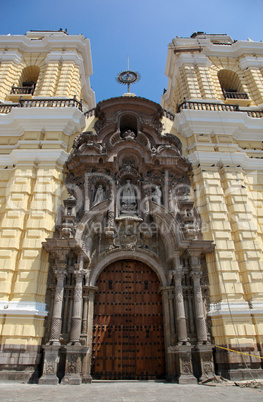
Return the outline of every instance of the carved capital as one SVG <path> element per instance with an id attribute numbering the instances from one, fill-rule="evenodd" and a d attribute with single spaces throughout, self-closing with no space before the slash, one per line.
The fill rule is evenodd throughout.
<path id="1" fill-rule="evenodd" d="M 64 279 L 67 275 L 67 273 L 65 269 L 63 268 L 59 268 L 55 270 L 55 274 L 58 282 L 60 281 L 64 281 Z"/>
<path id="2" fill-rule="evenodd" d="M 190 275 L 191 275 L 192 279 L 193 279 L 194 283 L 197 282 L 201 283 L 200 282 L 201 276 L 202 276 L 202 272 L 199 270 L 193 270 Z"/>
<path id="3" fill-rule="evenodd" d="M 182 281 L 183 273 L 181 269 L 179 270 L 174 271 L 174 278 L 175 282 L 180 282 Z"/>
<path id="4" fill-rule="evenodd" d="M 82 270 L 74 270 L 74 275 L 76 279 L 76 283 L 82 282 L 84 275 L 84 271 Z"/>

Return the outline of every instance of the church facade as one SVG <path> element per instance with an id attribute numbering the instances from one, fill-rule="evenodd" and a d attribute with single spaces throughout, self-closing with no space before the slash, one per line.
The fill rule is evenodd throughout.
<path id="1" fill-rule="evenodd" d="M 195 383 L 215 373 L 231 378 L 262 377 L 263 292 L 262 287 L 262 210 L 263 46 L 260 42 L 234 41 L 229 36 L 194 33 L 191 38 L 175 38 L 169 46 L 166 69 L 168 87 L 159 104 L 129 93 L 94 104 L 95 98 L 89 83 L 92 68 L 89 41 L 82 36 L 71 36 L 64 32 L 35 32 L 20 36 L 0 37 L 0 116 L 1 166 L 0 313 L 1 337 L 0 374 L 2 378 L 56 384 L 60 382 L 74 384 L 87 383 L 93 380 L 160 379 L 182 383 Z"/>

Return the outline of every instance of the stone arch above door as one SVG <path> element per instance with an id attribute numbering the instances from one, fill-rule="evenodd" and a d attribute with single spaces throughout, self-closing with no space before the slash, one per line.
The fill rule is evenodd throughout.
<path id="1" fill-rule="evenodd" d="M 97 279 L 102 271 L 109 265 L 120 260 L 128 259 L 141 262 L 149 266 L 156 274 L 160 282 L 160 286 L 167 286 L 167 274 L 165 270 L 157 261 L 145 254 L 135 251 L 128 252 L 126 251 L 117 251 L 109 255 L 98 263 L 92 271 L 90 278 L 90 285 L 95 286 Z"/>

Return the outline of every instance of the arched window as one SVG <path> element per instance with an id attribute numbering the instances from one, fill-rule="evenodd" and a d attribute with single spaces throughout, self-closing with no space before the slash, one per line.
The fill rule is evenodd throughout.
<path id="1" fill-rule="evenodd" d="M 11 90 L 11 94 L 24 95 L 33 95 L 37 82 L 40 71 L 40 68 L 37 66 L 28 66 L 23 69 L 19 80 L 18 86 L 13 85 Z"/>
<path id="2" fill-rule="evenodd" d="M 138 122 L 136 116 L 135 116 L 131 114 L 125 114 L 121 116 L 120 121 L 120 128 L 121 136 L 123 136 L 123 134 L 129 131 L 133 132 L 135 135 L 136 136 L 137 136 L 138 130 Z"/>
<path id="3" fill-rule="evenodd" d="M 243 91 L 242 85 L 238 76 L 234 71 L 223 69 L 225 70 L 220 70 L 218 73 L 218 77 L 225 99 L 249 99 L 248 94 Z"/>

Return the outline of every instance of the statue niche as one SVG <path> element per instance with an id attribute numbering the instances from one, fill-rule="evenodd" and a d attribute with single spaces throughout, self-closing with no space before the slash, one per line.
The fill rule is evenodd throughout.
<path id="1" fill-rule="evenodd" d="M 136 187 L 133 185 L 129 179 L 127 179 L 125 185 L 121 188 L 120 195 L 120 210 L 121 214 L 130 215 L 137 215 L 138 199 L 138 195 Z"/>
<path id="2" fill-rule="evenodd" d="M 105 197 L 105 192 L 102 186 L 103 185 L 99 185 L 96 191 L 95 190 L 95 194 L 93 202 L 93 206 L 94 206 L 98 204 L 103 201 L 104 201 Z"/>
<path id="3" fill-rule="evenodd" d="M 161 188 L 160 190 L 160 186 L 156 185 L 153 191 L 152 192 L 152 201 L 159 205 L 161 205 L 162 193 Z"/>

